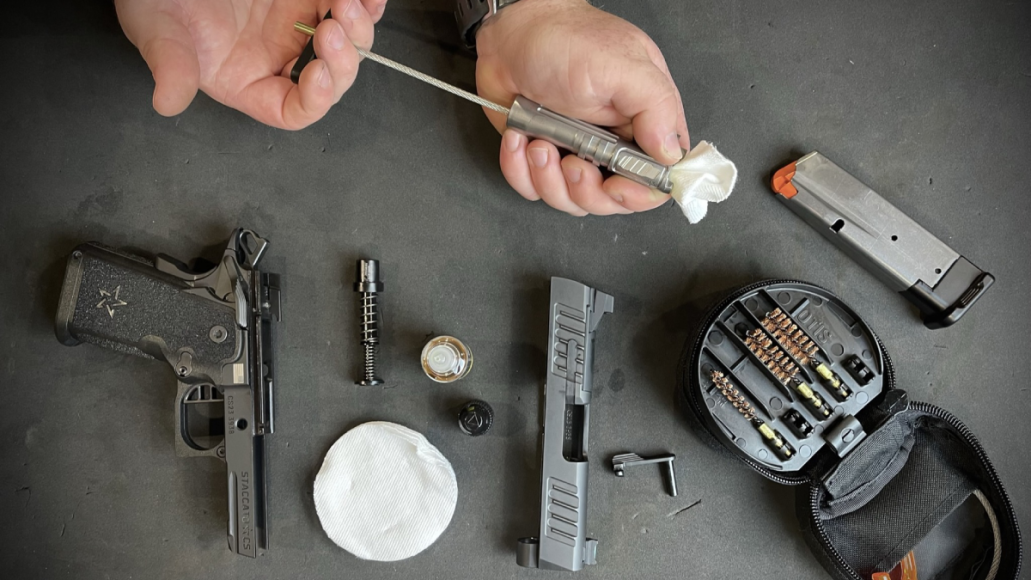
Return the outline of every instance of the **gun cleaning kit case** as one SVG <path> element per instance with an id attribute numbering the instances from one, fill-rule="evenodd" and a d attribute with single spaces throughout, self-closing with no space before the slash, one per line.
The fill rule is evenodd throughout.
<path id="1" fill-rule="evenodd" d="M 993 466 L 975 436 L 952 413 L 924 402 L 911 401 L 896 378 L 894 365 L 883 343 L 857 313 L 831 292 L 806 282 L 780 280 L 755 283 L 730 293 L 704 316 L 695 337 L 686 344 L 677 373 L 680 401 L 701 427 L 702 436 L 769 480 L 796 488 L 796 514 L 808 546 L 836 580 L 879 580 L 904 561 L 916 561 L 921 578 L 1016 578 L 1021 564 L 1021 542 L 1014 511 Z"/>

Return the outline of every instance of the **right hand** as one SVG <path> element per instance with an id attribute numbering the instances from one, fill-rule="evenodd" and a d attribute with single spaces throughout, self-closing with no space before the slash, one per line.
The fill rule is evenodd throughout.
<path id="1" fill-rule="evenodd" d="M 354 46 L 370 49 L 374 40 L 373 24 L 382 17 L 387 0 L 114 0 L 118 17 L 126 36 L 137 47 L 150 68 L 155 81 L 153 107 L 164 116 L 178 115 L 190 104 L 199 88 L 215 100 L 238 110 L 263 123 L 283 129 L 299 130 L 322 118 L 354 83 L 360 58 Z M 317 24 L 314 44 L 319 58 L 306 65 L 297 85 L 292 84 L 288 74 L 309 37 L 293 29 L 295 20 L 315 24 L 331 7 L 334 17 Z"/>
<path id="2" fill-rule="evenodd" d="M 675 164 L 691 146 L 681 97 L 658 47 L 645 33 L 628 22 L 596 8 L 584 0 L 520 0 L 484 22 L 477 34 L 477 88 L 481 96 L 506 106 L 521 94 L 560 114 L 610 128 L 625 139 L 634 139 L 643 150 L 663 164 Z M 506 126 L 505 115 L 485 109 L 488 118 L 503 135 L 500 156 L 501 169 L 510 185 L 526 199 L 542 199 L 553 207 L 577 216 L 623 214 L 652 209 L 668 201 L 670 196 L 620 176 L 604 177 L 598 167 L 543 140 L 531 140 Z"/>

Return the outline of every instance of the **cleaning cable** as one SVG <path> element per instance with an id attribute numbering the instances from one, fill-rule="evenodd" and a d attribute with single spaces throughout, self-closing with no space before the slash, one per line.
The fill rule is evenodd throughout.
<path id="1" fill-rule="evenodd" d="M 359 47 L 355 46 L 358 53 L 363 57 L 388 67 L 455 95 L 507 116 L 510 112 L 510 109 L 428 75 L 397 62 Z M 295 22 L 294 29 L 307 35 L 314 36 L 315 28 L 300 22 Z"/>
<path id="2" fill-rule="evenodd" d="M 992 508 L 988 499 L 981 490 L 974 490 L 973 494 L 979 499 L 987 513 L 987 516 L 991 525 L 994 538 L 994 549 L 992 562 L 986 580 L 995 580 L 1001 563 L 1001 534 L 996 514 Z"/>

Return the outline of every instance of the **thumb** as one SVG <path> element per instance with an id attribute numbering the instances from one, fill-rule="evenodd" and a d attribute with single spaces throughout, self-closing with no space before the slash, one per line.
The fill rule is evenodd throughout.
<path id="1" fill-rule="evenodd" d="M 151 2 L 141 2 L 137 0 L 118 0 L 116 6 L 119 20 L 128 38 L 138 49 L 151 70 L 155 83 L 153 98 L 153 107 L 160 115 L 171 116 L 179 114 L 191 103 L 197 92 L 199 84 L 199 64 L 192 37 L 178 15 L 158 7 Z"/>
<path id="2" fill-rule="evenodd" d="M 683 113 L 679 92 L 670 77 L 654 66 L 642 66 L 626 73 L 612 98 L 612 103 L 617 112 L 631 119 L 634 138 L 644 151 L 662 163 L 673 164 L 683 159 L 682 144 L 687 141 L 686 125 L 683 121 Z"/>

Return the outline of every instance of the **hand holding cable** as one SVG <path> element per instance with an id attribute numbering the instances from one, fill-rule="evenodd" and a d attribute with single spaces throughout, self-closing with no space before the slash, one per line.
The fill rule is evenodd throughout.
<path id="1" fill-rule="evenodd" d="M 322 118 L 350 87 L 355 80 L 360 59 L 355 47 L 371 48 L 373 40 L 373 25 L 383 14 L 387 0 L 275 0 L 258 2 L 254 0 L 116 0 L 115 5 L 120 23 L 127 37 L 138 49 L 150 68 L 155 81 L 153 105 L 157 112 L 167 116 L 178 115 L 187 108 L 199 89 L 215 100 L 240 111 L 265 124 L 284 129 L 301 129 Z M 331 7 L 338 18 L 320 22 L 315 42 L 320 52 L 319 62 L 309 68 L 297 86 L 290 82 L 289 71 L 307 39 L 299 36 L 292 29 L 293 22 L 324 13 Z"/>
<path id="2" fill-rule="evenodd" d="M 634 182 L 663 193 L 670 193 L 674 186 L 671 167 L 654 159 L 633 143 L 622 139 L 615 133 L 579 120 L 558 114 L 523 96 L 517 96 L 509 107 L 488 100 L 387 58 L 364 49 L 356 48 L 361 56 L 480 105 L 485 109 L 505 115 L 507 127 L 533 139 L 538 139 L 574 153 L 581 159 L 607 169 Z M 307 44 L 295 63 L 289 75 L 296 84 L 303 78 L 307 65 L 317 57 L 314 39 Z M 314 37 L 317 29 L 301 21 L 294 23 L 295 30 Z M 327 13 L 325 19 L 331 19 L 333 14 Z"/>

